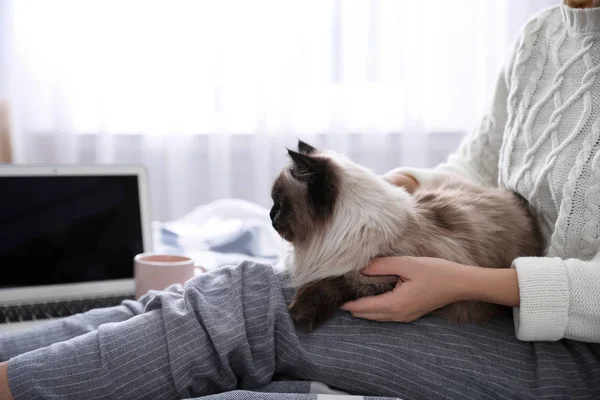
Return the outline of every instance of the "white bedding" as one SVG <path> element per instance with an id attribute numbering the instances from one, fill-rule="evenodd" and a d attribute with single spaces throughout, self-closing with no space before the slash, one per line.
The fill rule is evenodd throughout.
<path id="1" fill-rule="evenodd" d="M 222 199 L 196 208 L 185 216 L 177 220 L 165 222 L 157 222 L 153 223 L 154 247 L 156 252 L 172 254 L 184 254 L 194 259 L 197 265 L 209 270 L 225 265 L 233 265 L 245 260 L 251 260 L 275 265 L 280 259 L 285 243 L 272 227 L 269 215 L 269 210 L 250 202 L 237 199 Z"/>

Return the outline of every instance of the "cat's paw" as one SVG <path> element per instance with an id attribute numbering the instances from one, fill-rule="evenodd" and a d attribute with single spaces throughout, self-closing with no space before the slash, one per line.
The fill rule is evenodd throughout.
<path id="1" fill-rule="evenodd" d="M 298 301 L 294 301 L 288 308 L 291 316 L 298 330 L 308 333 L 312 332 L 316 328 L 322 323 L 319 319 L 315 310 L 302 304 Z"/>
<path id="2" fill-rule="evenodd" d="M 335 310 L 339 308 L 347 298 L 341 289 L 347 287 L 345 277 L 339 277 L 329 278 L 307 284 L 297 289 L 296 294 L 289 308 L 289 311 L 298 329 L 305 332 L 310 332 L 314 330 L 333 316 Z"/>

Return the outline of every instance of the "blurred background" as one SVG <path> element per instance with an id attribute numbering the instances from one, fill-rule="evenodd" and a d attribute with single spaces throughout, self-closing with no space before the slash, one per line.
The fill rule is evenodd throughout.
<path id="1" fill-rule="evenodd" d="M 101 0 L 0 0 L 0 161 L 24 163 L 144 163 L 150 172 L 154 220 L 177 219 L 198 205 L 224 198 L 244 199 L 268 208 L 270 184 L 287 161 L 285 147 L 294 145 L 297 137 L 317 146 L 335 149 L 380 173 L 402 165 L 430 167 L 444 160 L 480 119 L 508 49 L 523 23 L 537 10 L 556 4 L 559 0 L 219 0 L 205 1 Z"/>

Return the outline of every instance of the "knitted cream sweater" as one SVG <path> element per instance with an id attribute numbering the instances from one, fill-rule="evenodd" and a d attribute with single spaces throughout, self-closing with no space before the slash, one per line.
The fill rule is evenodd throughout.
<path id="1" fill-rule="evenodd" d="M 546 243 L 546 257 L 528 257 L 515 259 L 513 265 L 517 270 L 520 293 L 520 307 L 513 310 L 517 338 L 524 340 L 557 340 L 563 338 L 600 342 L 600 24 L 600 8 L 574 9 L 560 5 L 535 15 L 524 27 L 498 80 L 491 104 L 479 127 L 463 141 L 459 149 L 443 164 L 432 170 L 401 168 L 393 172 L 405 172 L 421 182 L 444 171 L 458 174 L 488 185 L 497 185 L 516 191 L 529 200 L 535 212 Z"/>

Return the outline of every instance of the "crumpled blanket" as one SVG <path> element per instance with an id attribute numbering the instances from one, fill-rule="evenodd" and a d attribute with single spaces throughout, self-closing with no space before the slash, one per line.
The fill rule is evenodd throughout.
<path id="1" fill-rule="evenodd" d="M 283 241 L 272 227 L 269 215 L 269 210 L 253 203 L 238 199 L 222 199 L 208 204 L 199 206 L 186 215 L 179 219 L 162 223 L 154 223 L 155 248 L 157 252 L 172 254 L 184 254 L 194 259 L 197 265 L 202 267 L 206 270 L 210 270 L 227 265 L 235 265 L 245 260 L 277 265 L 280 260 L 284 250 L 288 244 Z"/>

